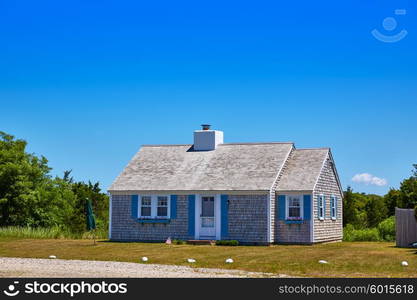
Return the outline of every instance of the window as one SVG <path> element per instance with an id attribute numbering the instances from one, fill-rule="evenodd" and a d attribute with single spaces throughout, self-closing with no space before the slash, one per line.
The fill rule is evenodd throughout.
<path id="1" fill-rule="evenodd" d="M 286 199 L 287 203 L 286 208 L 287 206 L 286 219 L 289 220 L 302 220 L 303 218 L 303 205 L 302 196 L 300 195 L 288 195 Z"/>
<path id="2" fill-rule="evenodd" d="M 166 196 L 158 196 L 157 199 L 157 217 L 167 217 L 168 215 L 168 197 Z"/>
<path id="3" fill-rule="evenodd" d="M 139 218 L 147 219 L 162 218 L 169 218 L 170 196 L 163 196 L 151 195 L 149 196 L 141 196 L 139 201 L 140 207 L 138 214 L 139 214 Z"/>
<path id="4" fill-rule="evenodd" d="M 325 208 L 324 204 L 325 205 L 324 201 L 325 201 L 324 195 L 319 195 L 318 198 L 318 217 L 320 220 L 324 220 Z"/>
<path id="5" fill-rule="evenodd" d="M 151 217 L 151 202 L 152 204 L 151 197 L 149 196 L 143 196 L 141 199 L 141 216 L 144 217 Z"/>
<path id="6" fill-rule="evenodd" d="M 336 197 L 332 195 L 330 199 L 330 211 L 332 220 L 336 220 L 337 216 L 337 199 Z"/>

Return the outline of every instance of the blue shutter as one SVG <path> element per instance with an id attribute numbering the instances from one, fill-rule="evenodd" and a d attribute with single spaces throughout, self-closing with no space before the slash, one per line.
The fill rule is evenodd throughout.
<path id="1" fill-rule="evenodd" d="M 326 219 L 326 198 L 323 194 L 323 219 Z"/>
<path id="2" fill-rule="evenodd" d="M 176 219 L 177 217 L 177 195 L 171 195 L 170 206 L 170 219 Z"/>
<path id="3" fill-rule="evenodd" d="M 221 238 L 223 239 L 228 237 L 228 195 L 221 195 Z"/>
<path id="4" fill-rule="evenodd" d="M 337 203 L 338 198 L 335 196 L 334 195 L 334 200 L 335 210 L 335 214 L 334 218 L 337 219 L 337 206 L 338 208 Z"/>
<path id="5" fill-rule="evenodd" d="M 311 195 L 304 195 L 303 198 L 303 202 L 304 210 L 303 215 L 304 213 L 304 220 L 310 220 L 311 218 Z"/>
<path id="6" fill-rule="evenodd" d="M 281 220 L 285 220 L 286 210 L 286 196 L 284 195 L 279 195 L 278 198 L 278 219 Z"/>
<path id="7" fill-rule="evenodd" d="M 133 219 L 137 219 L 138 217 L 138 195 L 132 195 L 131 198 L 131 216 Z"/>
<path id="8" fill-rule="evenodd" d="M 188 198 L 188 234 L 192 237 L 194 238 L 195 234 L 195 195 L 189 195 Z"/>

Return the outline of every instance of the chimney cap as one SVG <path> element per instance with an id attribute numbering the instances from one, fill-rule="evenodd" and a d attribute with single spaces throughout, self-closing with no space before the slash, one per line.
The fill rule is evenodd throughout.
<path id="1" fill-rule="evenodd" d="M 202 124 L 201 127 L 202 125 L 202 130 L 206 130 L 204 131 L 209 130 L 210 130 L 211 126 L 210 124 Z"/>

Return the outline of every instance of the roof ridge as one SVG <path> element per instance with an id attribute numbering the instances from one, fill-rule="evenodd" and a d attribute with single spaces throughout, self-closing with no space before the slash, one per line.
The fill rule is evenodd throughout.
<path id="1" fill-rule="evenodd" d="M 307 148 L 295 149 L 296 151 L 309 150 L 309 151 L 314 150 L 329 150 L 332 148 L 328 147 L 319 147 L 315 148 Z"/>
<path id="2" fill-rule="evenodd" d="M 236 142 L 238 143 L 227 143 L 219 144 L 218 146 L 238 145 L 259 145 L 278 144 L 294 144 L 294 142 L 240 142 L 242 143 Z M 141 146 L 144 147 L 166 147 L 185 146 L 193 146 L 193 144 L 145 144 Z"/>
<path id="3" fill-rule="evenodd" d="M 163 147 L 180 146 L 192 146 L 192 144 L 145 144 L 141 146 L 144 147 Z"/>
<path id="4" fill-rule="evenodd" d="M 294 142 L 238 142 L 236 143 L 227 143 L 219 144 L 219 146 L 226 145 L 256 145 L 273 144 L 294 144 Z"/>

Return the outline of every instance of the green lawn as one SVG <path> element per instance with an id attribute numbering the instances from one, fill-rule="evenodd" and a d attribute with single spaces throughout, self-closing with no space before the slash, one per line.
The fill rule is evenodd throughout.
<path id="1" fill-rule="evenodd" d="M 395 248 L 393 243 L 381 242 L 348 242 L 307 246 L 286 246 L 256 247 L 245 246 L 233 247 L 207 246 L 175 245 L 136 243 L 114 243 L 103 241 L 98 242 L 96 246 L 89 240 L 73 240 L 57 239 L 51 240 L 0 238 L 0 256 L 5 257 L 48 258 L 49 255 L 55 255 L 59 258 L 66 259 L 97 260 L 109 261 L 140 262 L 141 256 L 147 256 L 150 263 L 184 265 L 190 265 L 186 262 L 186 258 L 195 258 L 197 262 L 193 267 L 224 268 L 312 277 L 417 277 L 417 257 L 416 250 Z M 227 265 L 223 262 L 230 257 L 236 262 L 231 265 Z M 409 267 L 401 267 L 401 261 L 409 261 Z M 327 260 L 329 265 L 319 265 L 318 260 Z"/>

